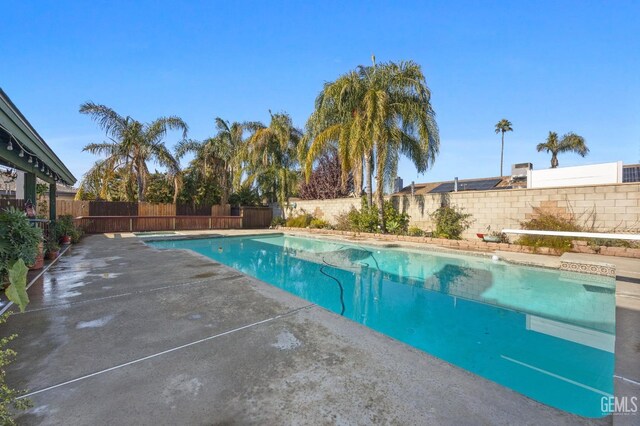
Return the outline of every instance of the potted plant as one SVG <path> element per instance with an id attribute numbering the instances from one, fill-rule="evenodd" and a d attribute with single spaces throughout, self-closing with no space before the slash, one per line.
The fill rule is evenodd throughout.
<path id="1" fill-rule="evenodd" d="M 47 259 L 52 260 L 56 259 L 60 253 L 60 247 L 57 236 L 53 233 L 51 233 L 55 235 L 49 235 L 46 241 L 45 247 L 46 251 L 45 255 Z"/>
<path id="2" fill-rule="evenodd" d="M 75 235 L 76 229 L 73 223 L 73 219 L 71 215 L 62 215 L 56 220 L 54 230 L 55 228 L 55 234 L 58 236 L 60 244 L 67 245 L 72 242 L 72 237 Z"/>
<path id="3" fill-rule="evenodd" d="M 34 261 L 33 264 L 28 265 L 29 269 L 32 270 L 38 270 L 43 268 L 44 266 L 44 259 L 45 255 L 44 248 L 44 243 L 42 239 L 41 238 L 38 244 L 36 256 Z M 36 229 L 38 228 L 33 228 Z"/>

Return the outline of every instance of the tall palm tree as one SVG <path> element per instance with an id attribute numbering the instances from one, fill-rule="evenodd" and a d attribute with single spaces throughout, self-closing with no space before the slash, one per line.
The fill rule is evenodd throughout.
<path id="1" fill-rule="evenodd" d="M 188 127 L 182 119 L 176 116 L 162 117 L 148 123 L 142 123 L 128 116 L 124 117 L 118 114 L 112 109 L 103 105 L 88 102 L 81 105 L 80 113 L 89 115 L 105 132 L 110 141 L 85 145 L 83 150 L 95 154 L 106 155 L 107 161 L 117 166 L 125 168 L 135 180 L 137 187 L 137 201 L 144 201 L 144 193 L 148 174 L 147 161 L 154 161 L 160 163 L 167 162 L 170 155 L 164 144 L 164 138 L 169 130 L 175 130 L 182 131 L 182 138 L 186 139 Z"/>
<path id="2" fill-rule="evenodd" d="M 361 99 L 364 95 L 365 87 L 357 71 L 353 71 L 339 77 L 335 82 L 326 83 L 315 101 L 315 110 L 307 122 L 305 135 L 301 149 L 300 161 L 305 165 L 305 174 L 308 180 L 311 173 L 314 161 L 321 155 L 331 149 L 335 149 L 338 153 L 342 168 L 342 181 L 344 186 L 348 178 L 348 174 L 352 173 L 354 178 L 354 194 L 359 197 L 364 186 L 363 173 L 365 168 L 368 182 L 366 186 L 369 204 L 373 203 L 372 185 L 373 149 L 372 140 L 365 137 L 361 129 L 362 125 Z"/>
<path id="3" fill-rule="evenodd" d="M 242 171 L 241 154 L 245 143 L 243 136 L 245 128 L 241 123 L 235 122 L 231 123 L 216 116 L 215 121 L 217 131 L 216 135 L 201 142 L 190 140 L 185 140 L 176 145 L 176 155 L 179 159 L 188 152 L 196 153 L 195 164 L 201 165 L 203 175 L 207 176 L 210 168 L 220 179 L 221 194 L 220 205 L 227 205 L 232 188 L 238 190 L 241 185 Z"/>
<path id="4" fill-rule="evenodd" d="M 183 179 L 183 171 L 180 164 L 179 157 L 173 155 L 163 144 L 158 150 L 156 160 L 160 165 L 165 167 L 167 171 L 165 175 L 167 180 L 172 181 L 174 190 L 173 193 L 173 204 L 177 204 L 178 196 L 182 189 Z"/>
<path id="5" fill-rule="evenodd" d="M 504 135 L 506 132 L 513 131 L 512 124 L 509 120 L 505 119 L 501 119 L 495 126 L 495 130 L 496 134 L 501 133 L 501 138 L 502 142 L 501 147 L 500 173 L 501 178 L 503 175 L 503 167 L 504 145 Z"/>
<path id="6" fill-rule="evenodd" d="M 336 144 L 341 161 L 346 172 L 355 164 L 364 164 L 367 181 L 367 197 L 369 205 L 373 204 L 372 181 L 374 167 L 376 171 L 376 191 L 380 225 L 384 232 L 384 213 L 383 208 L 385 184 L 395 178 L 400 154 L 409 158 L 420 173 L 424 172 L 433 162 L 439 150 L 439 135 L 434 113 L 430 100 L 430 93 L 420 66 L 414 62 L 384 63 L 376 65 L 375 59 L 373 65 L 368 67 L 361 66 L 332 83 L 327 83 L 316 101 L 316 110 L 307 128 L 312 130 L 309 136 L 310 144 L 305 163 L 307 177 L 315 159 L 330 144 Z"/>
<path id="7" fill-rule="evenodd" d="M 539 152 L 546 151 L 547 153 L 551 153 L 551 168 L 557 168 L 559 164 L 557 157 L 559 153 L 574 152 L 578 154 L 582 157 L 585 157 L 589 152 L 589 150 L 585 143 L 584 138 L 572 132 L 566 134 L 558 141 L 558 133 L 550 131 L 546 141 L 537 145 L 537 151 Z"/>
<path id="8" fill-rule="evenodd" d="M 223 170 L 221 183 L 222 189 L 221 204 L 225 206 L 228 202 L 230 193 L 232 189 L 239 190 L 241 185 L 242 172 L 241 155 L 245 143 L 243 136 L 245 129 L 241 123 L 236 122 L 230 123 L 218 117 L 215 118 L 217 133 L 214 139 L 214 149 L 218 157 L 222 162 L 222 170 Z"/>
<path id="9" fill-rule="evenodd" d="M 294 189 L 300 172 L 297 170 L 299 145 L 303 135 L 302 131 L 294 127 L 290 116 L 285 113 L 273 113 L 269 111 L 271 119 L 268 127 L 259 122 L 253 122 L 245 123 L 245 126 L 251 133 L 244 146 L 243 153 L 243 158 L 246 162 L 247 182 L 250 186 L 255 181 L 262 189 L 262 193 L 271 192 L 273 197 L 281 207 L 284 215 L 289 198 Z"/>

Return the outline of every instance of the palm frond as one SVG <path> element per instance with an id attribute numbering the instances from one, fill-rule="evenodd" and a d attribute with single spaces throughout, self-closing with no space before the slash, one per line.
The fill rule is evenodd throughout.
<path id="1" fill-rule="evenodd" d="M 122 134 L 127 126 L 128 118 L 124 118 L 118 114 L 112 109 L 104 105 L 96 104 L 92 102 L 86 102 L 80 106 L 79 112 L 90 116 L 108 136 L 111 136 L 117 138 Z"/>

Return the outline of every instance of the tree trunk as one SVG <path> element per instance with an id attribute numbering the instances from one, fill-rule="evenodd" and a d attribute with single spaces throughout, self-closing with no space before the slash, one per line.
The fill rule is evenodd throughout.
<path id="1" fill-rule="evenodd" d="M 174 177 L 174 185 L 173 204 L 175 205 L 177 204 L 177 200 L 179 191 L 179 180 L 177 175 L 175 176 Z"/>
<path id="2" fill-rule="evenodd" d="M 288 206 L 287 184 L 287 180 L 286 169 L 285 170 L 284 168 L 282 178 L 283 176 L 283 180 L 281 184 L 282 190 L 282 198 L 281 196 L 282 202 L 282 208 L 283 212 L 286 211 L 285 210 Z M 284 212 L 283 214 L 283 218 L 284 216 Z"/>
<path id="3" fill-rule="evenodd" d="M 504 130 L 502 133 L 502 137 L 501 154 L 500 171 L 500 175 L 502 178 L 503 174 L 503 163 L 504 145 Z"/>
<path id="4" fill-rule="evenodd" d="M 222 190 L 220 206 L 224 206 L 228 203 L 229 195 L 228 173 L 227 170 L 226 165 L 226 163 L 223 171 L 222 182 Z"/>
<path id="5" fill-rule="evenodd" d="M 378 209 L 378 220 L 381 232 L 386 233 L 385 221 L 384 212 L 384 177 L 382 171 L 382 167 L 379 167 L 376 178 L 376 183 L 377 187 L 376 189 Z"/>
<path id="6" fill-rule="evenodd" d="M 362 194 L 363 186 L 363 160 L 364 159 L 360 158 L 357 164 L 352 168 L 353 178 L 353 188 L 354 196 L 359 198 Z"/>
<path id="7" fill-rule="evenodd" d="M 372 154 L 370 151 L 365 157 L 365 162 L 367 182 L 367 202 L 369 207 L 373 206 L 373 191 L 372 187 L 373 179 L 372 173 L 373 174 Z"/>
<path id="8" fill-rule="evenodd" d="M 551 168 L 557 168 L 559 164 L 558 158 L 557 157 L 557 153 L 552 153 L 551 164 Z"/>
<path id="9" fill-rule="evenodd" d="M 142 169 L 141 171 L 140 168 L 136 174 L 136 178 L 138 189 L 137 187 L 138 198 L 138 202 L 143 202 L 144 200 L 144 186 L 142 174 Z"/>

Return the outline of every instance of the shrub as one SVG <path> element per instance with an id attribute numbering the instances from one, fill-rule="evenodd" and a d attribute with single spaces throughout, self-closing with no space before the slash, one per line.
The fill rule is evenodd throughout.
<path id="1" fill-rule="evenodd" d="M 42 231 L 38 228 L 32 227 L 25 213 L 12 207 L 0 212 L 0 282 L 4 282 L 8 273 L 9 268 L 19 259 L 23 260 L 25 264 L 30 265 L 35 262 L 38 251 L 38 247 L 42 239 Z"/>
<path id="2" fill-rule="evenodd" d="M 284 226 L 286 225 L 286 221 L 283 217 L 279 216 L 275 217 L 274 216 L 271 222 L 271 226 L 274 227 L 280 226 Z"/>
<path id="3" fill-rule="evenodd" d="M 522 229 L 529 230 L 563 231 L 578 232 L 584 230 L 577 222 L 573 216 L 565 217 L 552 213 L 545 212 L 534 208 L 535 216 L 527 221 L 520 222 Z M 524 235 L 519 238 L 518 243 L 519 244 L 535 248 L 542 247 L 549 247 L 561 252 L 569 251 L 572 247 L 572 238 L 567 237 L 530 235 Z"/>
<path id="4" fill-rule="evenodd" d="M 409 222 L 409 216 L 407 213 L 399 212 L 393 205 L 392 201 L 385 201 L 383 205 L 384 210 L 386 231 L 390 233 L 398 235 L 407 233 Z"/>
<path id="5" fill-rule="evenodd" d="M 331 227 L 328 221 L 318 218 L 313 218 L 310 222 L 310 223 L 309 227 L 313 229 L 327 229 L 331 228 Z"/>
<path id="6" fill-rule="evenodd" d="M 25 213 L 14 208 L 10 208 L 0 213 L 0 286 L 4 288 L 6 297 L 18 306 L 23 312 L 29 301 L 26 291 L 26 281 L 28 269 L 26 265 L 30 265 L 34 263 L 39 251 L 39 246 L 42 241 L 42 231 L 38 228 L 32 227 Z"/>
<path id="7" fill-rule="evenodd" d="M 494 231 L 490 233 L 491 236 L 496 238 L 498 239 L 500 243 L 509 243 L 509 239 L 507 235 L 505 233 L 498 231 Z"/>
<path id="8" fill-rule="evenodd" d="M 636 248 L 640 248 L 640 243 L 626 240 L 610 239 L 598 239 L 594 238 L 587 240 L 589 246 L 595 249 L 601 246 L 610 247 Z"/>
<path id="9" fill-rule="evenodd" d="M 376 233 L 380 231 L 378 220 L 378 209 L 376 205 L 369 206 L 365 199 L 363 197 L 360 211 L 354 208 L 353 208 L 348 212 L 351 230 L 362 232 Z"/>
<path id="10" fill-rule="evenodd" d="M 334 227 L 336 230 L 343 231 L 352 231 L 352 227 L 350 219 L 350 212 L 345 211 L 337 215 L 336 214 Z"/>
<path id="11" fill-rule="evenodd" d="M 16 352 L 6 347 L 8 343 L 15 339 L 16 334 L 0 338 L 0 423 L 4 425 L 14 425 L 15 422 L 12 416 L 12 411 L 17 410 L 23 410 L 28 408 L 32 405 L 30 401 L 26 399 L 16 399 L 25 392 L 15 390 L 9 387 L 6 383 L 6 375 L 5 368 L 16 357 Z M 5 323 L 9 314 L 5 313 L 0 318 L 0 325 Z"/>
<path id="12" fill-rule="evenodd" d="M 455 207 L 444 206 L 436 210 L 431 216 L 435 223 L 435 228 L 434 235 L 439 238 L 454 239 L 458 240 L 461 239 L 461 234 L 471 226 L 472 220 L 470 219 L 473 215 L 464 213 L 462 210 Z"/>
<path id="13" fill-rule="evenodd" d="M 286 220 L 286 226 L 288 227 L 301 228 L 305 228 L 309 226 L 312 219 L 312 215 L 305 213 L 299 215 L 294 217 L 290 217 L 290 218 Z"/>
<path id="14" fill-rule="evenodd" d="M 407 231 L 407 235 L 411 236 L 420 237 L 425 235 L 425 232 L 420 228 L 416 226 L 410 226 Z"/>
<path id="15" fill-rule="evenodd" d="M 379 211 L 376 205 L 369 207 L 366 200 L 363 197 L 360 210 L 352 207 L 348 212 L 344 212 L 336 216 L 335 221 L 335 229 L 343 231 L 351 231 L 375 233 L 380 232 L 379 219 L 378 215 Z M 384 210 L 387 232 L 395 234 L 406 234 L 409 222 L 409 215 L 396 210 L 391 201 L 385 201 L 384 206 Z"/>
<path id="16" fill-rule="evenodd" d="M 233 193 L 229 196 L 229 204 L 236 206 L 259 206 L 261 202 L 258 190 L 245 185 L 240 188 L 237 192 Z"/>

